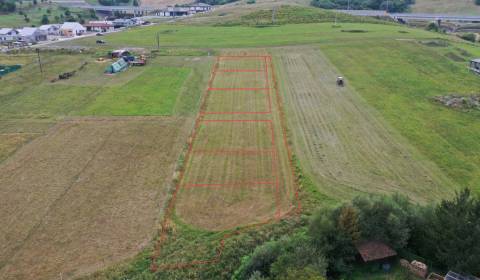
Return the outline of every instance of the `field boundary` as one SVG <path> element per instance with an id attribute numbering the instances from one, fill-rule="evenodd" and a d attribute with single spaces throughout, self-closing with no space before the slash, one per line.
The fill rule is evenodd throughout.
<path id="1" fill-rule="evenodd" d="M 200 265 L 214 264 L 220 262 L 226 240 L 249 229 L 276 222 L 283 218 L 301 213 L 301 204 L 299 198 L 299 190 L 295 174 L 295 170 L 292 153 L 288 144 L 287 135 L 287 130 L 285 126 L 285 113 L 282 104 L 271 56 L 267 55 L 259 56 L 252 55 L 238 56 L 218 56 L 212 68 L 210 78 L 207 89 L 202 97 L 200 111 L 197 116 L 194 127 L 188 142 L 188 148 L 183 162 L 188 163 L 192 154 L 197 153 L 193 148 L 194 139 L 195 141 L 199 127 L 202 122 L 258 122 L 262 121 L 269 122 L 271 126 L 272 150 L 264 149 L 257 150 L 253 149 L 228 150 L 200 150 L 199 153 L 240 153 L 238 154 L 272 152 L 272 162 L 275 166 L 275 182 L 259 182 L 268 186 L 271 184 L 275 186 L 275 205 L 277 205 L 274 217 L 258 223 L 247 225 L 238 230 L 233 231 L 226 233 L 220 241 L 214 257 L 210 259 L 158 265 L 157 262 L 159 258 L 162 246 L 168 238 L 169 230 L 169 226 L 174 210 L 178 192 L 180 188 L 213 187 L 225 187 L 225 184 L 218 184 L 214 186 L 210 184 L 194 185 L 187 184 L 182 186 L 185 175 L 185 165 L 180 171 L 174 191 L 166 209 L 164 217 L 158 237 L 154 245 L 154 249 L 151 258 L 151 264 L 150 269 L 153 273 L 159 270 L 170 270 L 190 268 Z M 292 178 L 294 185 L 294 198 L 291 203 L 291 208 L 282 215 L 280 208 L 280 201 L 279 182 L 277 158 L 277 144 L 275 140 L 275 133 L 273 127 L 273 120 L 204 120 L 204 118 L 209 113 L 205 112 L 206 104 L 210 91 L 241 91 L 260 90 L 265 91 L 269 101 L 269 112 L 262 112 L 262 114 L 273 114 L 271 107 L 271 86 L 269 80 L 271 75 L 273 82 L 273 88 L 275 92 L 277 106 L 279 111 L 280 123 L 283 142 L 287 151 L 289 166 L 292 173 Z M 212 83 L 216 76 L 217 72 L 263 72 L 265 76 L 266 88 L 213 88 Z M 264 66 L 263 70 L 246 69 L 243 71 L 240 69 L 230 69 L 218 70 L 220 60 L 240 60 L 245 58 L 250 59 L 262 59 Z M 252 112 L 226 112 L 223 114 L 252 114 Z"/>

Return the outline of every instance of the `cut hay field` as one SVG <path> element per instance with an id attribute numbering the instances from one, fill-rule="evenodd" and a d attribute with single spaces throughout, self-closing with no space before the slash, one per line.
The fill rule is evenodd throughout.
<path id="1" fill-rule="evenodd" d="M 445 108 L 434 103 L 431 98 L 439 95 L 476 93 L 480 84 L 479 77 L 468 72 L 467 65 L 468 59 L 480 55 L 480 49 L 471 45 L 452 42 L 412 41 L 400 41 L 380 42 L 370 41 L 345 44 L 341 43 L 320 46 L 320 48 L 365 100 L 372 106 L 404 137 L 421 153 L 438 166 L 443 174 L 450 178 L 458 185 L 480 191 L 480 143 L 476 140 L 480 138 L 479 112 L 464 112 Z"/>
<path id="2" fill-rule="evenodd" d="M 317 48 L 302 47 L 278 49 L 275 54 L 278 58 L 281 87 L 288 107 L 289 125 L 296 152 L 302 164 L 316 179 L 321 190 L 329 196 L 344 199 L 349 199 L 361 193 L 379 193 L 383 194 L 395 192 L 401 193 L 420 203 L 452 195 L 456 186 L 432 163 L 409 145 L 407 141 L 392 129 L 375 110 L 370 107 L 351 85 L 342 88 L 336 85 L 336 77 L 341 74 Z"/>
<path id="3" fill-rule="evenodd" d="M 0 211 L 0 279 L 68 279 L 87 274 L 132 257 L 149 244 L 155 233 L 172 182 L 176 164 L 192 126 L 194 116 L 198 110 L 200 98 L 209 78 L 208 71 L 212 60 L 207 57 L 163 57 L 151 58 L 147 67 L 132 68 L 113 77 L 102 73 L 107 64 L 95 62 L 96 54 L 58 54 L 51 52 L 42 52 L 44 74 L 40 74 L 33 53 L 0 57 L 0 63 L 23 63 L 22 69 L 6 76 L 0 81 Z M 50 82 L 54 78 L 64 72 L 76 70 L 84 63 L 88 63 L 69 80 Z"/>
<path id="4" fill-rule="evenodd" d="M 0 166 L 0 222 L 3 226 L 0 232 L 0 279 L 55 279 L 62 275 L 67 278 L 91 272 L 134 255 L 150 241 L 155 231 L 160 211 L 165 200 L 177 158 L 191 124 L 183 118 L 139 118 L 76 119 L 63 122 L 53 127 L 46 136 L 40 137 L 25 146 Z"/>

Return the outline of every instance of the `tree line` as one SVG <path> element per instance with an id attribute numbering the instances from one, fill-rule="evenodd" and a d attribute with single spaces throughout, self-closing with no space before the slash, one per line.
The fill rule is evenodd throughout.
<path id="1" fill-rule="evenodd" d="M 341 9 L 364 10 L 385 10 L 389 12 L 403 12 L 408 10 L 410 5 L 414 4 L 416 0 L 312 0 L 311 4 L 317 7 L 327 9 Z"/>
<path id="2" fill-rule="evenodd" d="M 308 225 L 294 234 L 267 242 L 255 249 L 253 253 L 243 258 L 240 266 L 234 274 L 234 279 L 323 279 L 327 276 L 334 279 L 346 277 L 353 271 L 357 253 L 355 247 L 356 242 L 375 240 L 384 242 L 402 255 L 414 256 L 441 270 L 453 270 L 460 273 L 476 275 L 480 275 L 480 200 L 466 188 L 450 200 L 444 200 L 434 205 L 422 206 L 412 203 L 405 197 L 399 195 L 358 197 L 335 208 L 319 210 L 311 219 Z"/>

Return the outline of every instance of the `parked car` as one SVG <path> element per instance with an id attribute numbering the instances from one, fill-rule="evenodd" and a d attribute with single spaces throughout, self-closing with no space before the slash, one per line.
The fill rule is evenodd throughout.
<path id="1" fill-rule="evenodd" d="M 101 40 L 96 40 L 96 44 L 105 44 L 106 42 L 107 41 Z"/>
<path id="2" fill-rule="evenodd" d="M 96 33 L 96 36 L 104 36 L 104 34 L 100 33 Z"/>

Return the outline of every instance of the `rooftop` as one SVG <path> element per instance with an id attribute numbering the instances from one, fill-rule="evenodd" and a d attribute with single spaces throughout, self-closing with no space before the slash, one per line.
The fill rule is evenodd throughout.
<path id="1" fill-rule="evenodd" d="M 372 261 L 384 259 L 389 257 L 396 256 L 397 252 L 384 243 L 379 241 L 370 241 L 366 242 L 363 242 L 356 245 L 356 248 L 362 257 L 363 261 L 367 262 Z"/>

